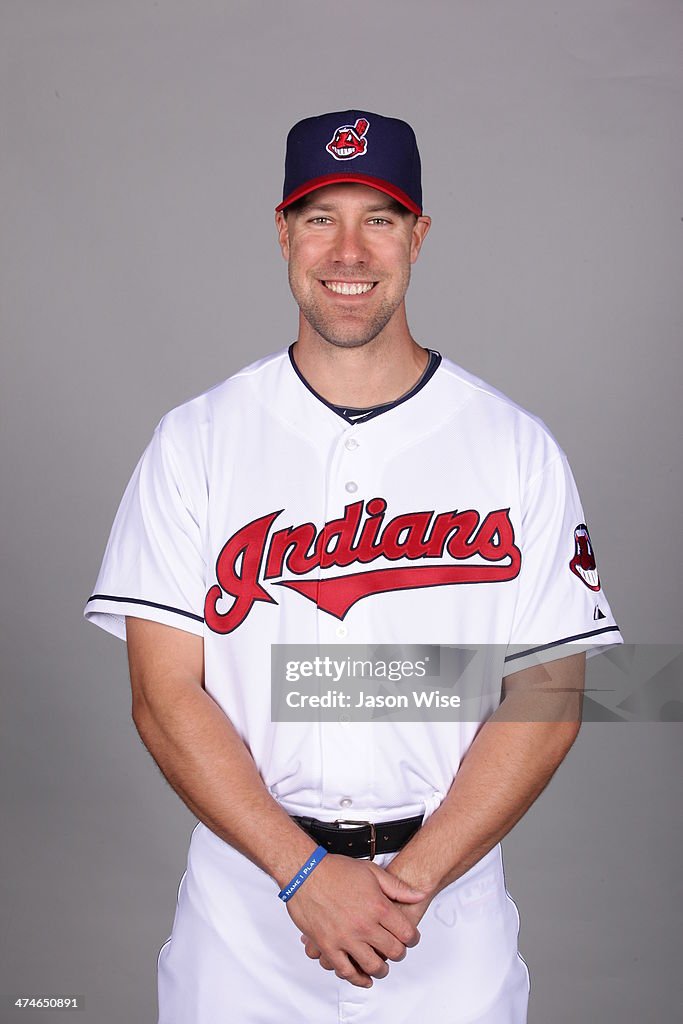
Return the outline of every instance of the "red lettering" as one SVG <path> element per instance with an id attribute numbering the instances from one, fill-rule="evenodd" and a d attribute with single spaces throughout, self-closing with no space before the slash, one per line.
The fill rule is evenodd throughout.
<path id="1" fill-rule="evenodd" d="M 479 514 L 474 510 L 466 510 L 453 515 L 453 536 L 449 539 L 446 550 L 454 559 L 465 559 L 471 557 L 476 551 L 474 536 L 480 520 Z"/>
<path id="2" fill-rule="evenodd" d="M 312 522 L 280 530 L 272 535 L 265 560 L 264 581 L 280 577 L 286 569 L 299 577 L 315 569 L 371 563 L 382 557 L 394 562 L 402 558 L 414 560 L 442 557 L 445 549 L 450 558 L 469 564 L 408 566 L 372 570 L 335 577 L 276 581 L 276 585 L 293 590 L 312 601 L 323 610 L 340 618 L 361 598 L 389 591 L 469 583 L 500 582 L 515 579 L 521 566 L 521 552 L 517 546 L 509 508 L 489 512 L 481 524 L 479 513 L 473 509 L 440 513 L 425 511 L 398 515 L 386 525 L 381 535 L 387 502 L 377 496 L 366 503 L 359 501 L 345 507 L 344 515 L 325 524 L 319 532 Z M 225 635 L 242 623 L 256 602 L 277 603 L 259 583 L 269 531 L 282 510 L 263 516 L 237 531 L 222 548 L 216 566 L 217 585 L 210 587 L 205 599 L 205 620 L 210 629 Z M 235 599 L 226 612 L 218 612 L 218 603 L 226 594 Z M 472 564 L 472 557 L 477 555 L 486 562 L 499 564 Z M 367 517 L 356 541 L 364 510 Z"/>
<path id="3" fill-rule="evenodd" d="M 373 498 L 366 504 L 366 511 L 370 516 L 363 527 L 357 546 L 351 550 L 352 559 L 347 564 L 351 564 L 352 560 L 361 563 L 372 562 L 381 552 L 381 545 L 376 544 L 376 539 L 383 523 L 386 502 L 379 498 Z"/>
<path id="4" fill-rule="evenodd" d="M 423 557 L 425 550 L 424 538 L 434 512 L 421 512 L 398 516 L 389 523 L 382 534 L 381 543 L 382 553 L 387 559 L 396 560 L 405 557 L 411 559 Z"/>
<path id="5" fill-rule="evenodd" d="M 335 565 L 340 567 L 351 564 L 356 559 L 352 549 L 353 542 L 362 516 L 363 501 L 346 506 L 344 516 L 327 524 L 320 533 L 316 547 L 316 554 L 319 565 L 324 568 Z M 330 542 L 336 539 L 336 543 L 330 551 Z"/>
<path id="6" fill-rule="evenodd" d="M 509 517 L 510 509 L 503 509 L 489 512 L 476 536 L 476 545 L 478 553 L 488 561 L 499 561 L 509 556 L 514 557 L 515 553 L 519 554 L 514 542 L 514 530 Z"/>
<path id="7" fill-rule="evenodd" d="M 229 633 L 242 623 L 256 602 L 278 603 L 257 583 L 267 535 L 272 524 L 281 510 L 259 518 L 242 528 L 224 545 L 217 560 L 216 573 L 218 584 L 211 587 L 206 596 L 204 612 L 205 620 L 210 629 L 220 634 Z M 223 596 L 223 592 L 234 597 L 235 601 L 227 612 L 222 613 L 217 610 L 217 603 Z M 241 556 L 241 568 L 237 569 Z"/>
<path id="8" fill-rule="evenodd" d="M 271 539 L 266 565 L 266 569 L 264 579 L 268 579 L 282 575 L 286 553 L 291 549 L 291 553 L 287 559 L 287 567 L 292 571 L 298 574 L 302 574 L 314 568 L 320 563 L 314 547 L 316 536 L 316 529 L 313 523 L 307 523 L 297 527 L 292 527 L 276 532 Z"/>

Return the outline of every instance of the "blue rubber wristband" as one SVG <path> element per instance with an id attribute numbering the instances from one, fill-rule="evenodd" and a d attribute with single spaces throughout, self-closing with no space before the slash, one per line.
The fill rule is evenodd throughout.
<path id="1" fill-rule="evenodd" d="M 294 894 L 327 853 L 327 849 L 322 846 L 318 846 L 309 859 L 292 879 L 285 888 L 278 893 L 278 897 L 284 902 L 287 902 Z"/>

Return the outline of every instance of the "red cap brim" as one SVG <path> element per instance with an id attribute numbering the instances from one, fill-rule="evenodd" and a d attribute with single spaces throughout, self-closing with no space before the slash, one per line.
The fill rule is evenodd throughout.
<path id="1" fill-rule="evenodd" d="M 365 184 L 378 190 L 390 196 L 417 216 L 422 216 L 422 209 L 403 191 L 390 183 L 372 176 L 355 173 L 351 174 L 337 174 L 333 173 L 312 179 L 300 186 L 288 195 L 276 208 L 277 213 L 304 196 L 321 187 L 332 184 L 341 183 L 356 183 Z"/>

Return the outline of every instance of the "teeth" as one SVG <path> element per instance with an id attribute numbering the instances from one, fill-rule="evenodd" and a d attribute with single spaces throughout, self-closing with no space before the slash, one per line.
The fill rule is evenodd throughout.
<path id="1" fill-rule="evenodd" d="M 374 287 L 374 283 L 355 283 L 343 282 L 325 281 L 324 283 L 327 288 L 338 294 L 347 295 L 351 295 L 364 294 L 370 291 Z"/>

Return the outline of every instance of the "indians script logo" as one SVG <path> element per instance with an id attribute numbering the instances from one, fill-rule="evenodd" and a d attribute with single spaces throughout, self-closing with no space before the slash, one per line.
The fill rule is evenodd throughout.
<path id="1" fill-rule="evenodd" d="M 574 530 L 575 552 L 569 564 L 570 569 L 575 573 L 589 589 L 596 592 L 600 590 L 600 582 L 594 552 L 586 524 L 581 524 Z"/>
<path id="2" fill-rule="evenodd" d="M 367 150 L 367 140 L 365 136 L 369 127 L 369 121 L 360 117 L 353 126 L 342 126 L 336 129 L 332 139 L 326 146 L 326 150 L 337 160 L 350 160 L 365 154 Z"/>
<path id="3" fill-rule="evenodd" d="M 379 497 L 346 505 L 343 516 L 325 524 L 319 532 L 311 522 L 270 532 L 283 509 L 267 514 L 241 527 L 224 545 L 216 562 L 216 582 L 206 594 L 204 613 L 208 628 L 220 634 L 230 633 L 243 622 L 257 601 L 278 604 L 262 584 L 266 582 L 293 590 L 339 620 L 361 599 L 385 592 L 466 583 L 491 583 L 512 580 L 518 575 L 522 562 L 508 508 L 489 512 L 483 520 L 476 510 L 442 512 L 424 511 L 399 515 L 384 524 L 387 502 Z M 379 559 L 420 561 L 421 565 L 368 568 Z M 334 576 L 315 577 L 314 569 L 358 567 L 356 571 Z M 437 562 L 449 556 L 455 562 Z M 286 571 L 295 578 L 282 579 Z M 220 600 L 226 610 L 217 610 Z"/>

